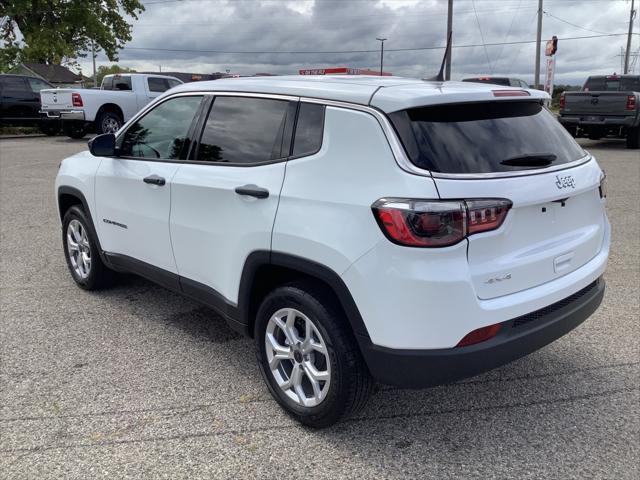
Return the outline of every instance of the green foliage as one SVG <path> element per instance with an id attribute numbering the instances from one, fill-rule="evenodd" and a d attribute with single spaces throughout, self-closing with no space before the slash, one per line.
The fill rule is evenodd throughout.
<path id="1" fill-rule="evenodd" d="M 96 50 L 102 49 L 110 60 L 117 60 L 117 53 L 131 38 L 131 26 L 126 20 L 137 19 L 144 8 L 140 0 L 0 0 L 0 15 L 4 20 L 0 27 L 0 40 L 4 43 L 0 55 L 0 69 L 7 70 L 23 61 L 40 63 L 59 64 L 66 58 L 74 58 L 86 55 L 94 41 Z"/>
<path id="2" fill-rule="evenodd" d="M 121 73 L 134 73 L 135 70 L 125 67 L 121 67 L 115 63 L 110 66 L 99 66 L 96 73 L 97 81 L 98 88 L 102 83 L 104 76 L 112 74 Z"/>
<path id="3" fill-rule="evenodd" d="M 552 98 L 552 106 L 559 107 L 559 102 L 560 96 L 563 92 L 568 91 L 578 91 L 582 88 L 580 86 L 570 85 L 559 84 L 554 86 Z"/>

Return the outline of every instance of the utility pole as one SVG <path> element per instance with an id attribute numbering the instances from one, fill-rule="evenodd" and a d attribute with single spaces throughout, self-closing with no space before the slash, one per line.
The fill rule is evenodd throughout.
<path id="1" fill-rule="evenodd" d="M 92 51 L 93 71 L 93 88 L 97 87 L 97 77 L 96 64 L 95 43 L 93 40 L 91 43 Z"/>
<path id="2" fill-rule="evenodd" d="M 386 38 L 382 38 L 376 37 L 376 40 L 380 41 L 381 43 L 380 66 L 380 76 L 384 75 L 383 74 L 383 66 L 384 46 L 384 42 L 388 39 Z"/>
<path id="3" fill-rule="evenodd" d="M 449 39 L 452 34 L 453 7 L 453 0 L 448 0 L 448 6 L 447 29 L 447 34 L 446 38 Z M 451 80 L 451 64 L 452 48 L 450 48 L 447 55 L 446 59 L 445 70 L 445 80 Z"/>
<path id="4" fill-rule="evenodd" d="M 535 71 L 534 80 L 534 89 L 540 89 L 540 66 L 541 44 L 542 25 L 543 5 L 543 0 L 538 0 L 538 11 L 537 28 L 536 51 Z"/>
<path id="5" fill-rule="evenodd" d="M 636 12 L 634 8 L 634 4 L 635 0 L 631 0 L 631 5 L 629 25 L 627 43 L 624 61 L 624 74 L 628 74 L 629 66 L 629 56 L 631 47 L 631 43 L 633 27 L 633 22 L 636 16 Z"/>

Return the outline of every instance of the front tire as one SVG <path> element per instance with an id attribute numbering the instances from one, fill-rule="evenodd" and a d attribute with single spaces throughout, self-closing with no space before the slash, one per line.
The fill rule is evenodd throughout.
<path id="1" fill-rule="evenodd" d="M 42 122 L 40 125 L 40 131 L 46 135 L 49 136 L 54 136 L 58 134 L 60 129 L 58 125 L 56 123 L 52 122 Z"/>
<path id="2" fill-rule="evenodd" d="M 626 145 L 628 149 L 638 149 L 640 146 L 640 126 L 635 126 L 637 127 L 632 127 L 628 129 L 626 137 Z"/>
<path id="3" fill-rule="evenodd" d="M 327 427 L 360 410 L 371 394 L 374 384 L 343 313 L 327 290 L 316 284 L 303 282 L 280 287 L 268 294 L 258 310 L 255 328 L 256 352 L 261 373 L 272 395 L 284 410 L 295 419 L 308 426 L 318 428 Z"/>
<path id="4" fill-rule="evenodd" d="M 84 124 L 77 122 L 72 122 L 68 123 L 63 123 L 63 131 L 65 135 L 71 138 L 75 139 L 79 139 L 83 138 L 86 134 L 87 130 Z"/>
<path id="5" fill-rule="evenodd" d="M 78 206 L 72 206 L 65 214 L 63 219 L 62 238 L 66 262 L 72 277 L 78 286 L 86 290 L 97 290 L 111 285 L 115 273 L 107 268 L 101 260 L 98 244 L 95 234 L 90 222 L 82 208 Z"/>

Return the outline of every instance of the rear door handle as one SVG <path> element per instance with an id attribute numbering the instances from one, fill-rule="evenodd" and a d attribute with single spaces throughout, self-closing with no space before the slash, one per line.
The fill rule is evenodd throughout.
<path id="1" fill-rule="evenodd" d="M 164 178 L 154 174 L 144 178 L 143 181 L 148 184 L 151 184 L 160 186 L 164 186 L 166 182 Z"/>
<path id="2" fill-rule="evenodd" d="M 270 192 L 266 189 L 253 184 L 241 186 L 235 188 L 235 192 L 240 195 L 250 196 L 261 199 L 268 198 Z"/>

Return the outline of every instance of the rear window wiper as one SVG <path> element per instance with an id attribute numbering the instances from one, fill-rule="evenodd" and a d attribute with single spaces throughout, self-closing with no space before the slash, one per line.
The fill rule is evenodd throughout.
<path id="1" fill-rule="evenodd" d="M 505 159 L 500 162 L 501 165 L 516 167 L 543 168 L 550 166 L 557 158 L 556 154 L 546 153 L 541 153 L 539 154 L 525 154 Z"/>

